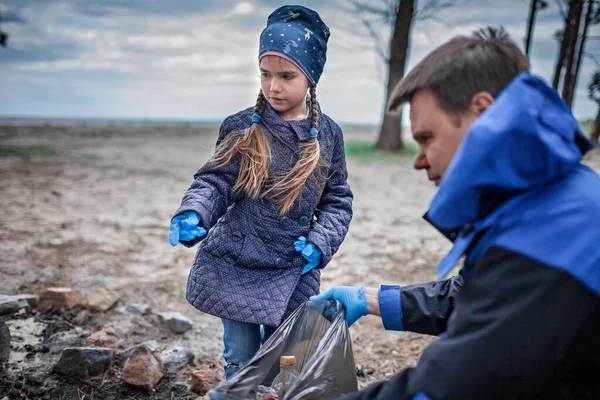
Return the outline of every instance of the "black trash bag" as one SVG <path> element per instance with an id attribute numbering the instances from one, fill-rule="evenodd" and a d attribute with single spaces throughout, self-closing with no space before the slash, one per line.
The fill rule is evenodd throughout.
<path id="1" fill-rule="evenodd" d="M 296 356 L 296 370 L 299 376 L 280 400 L 313 399 L 325 400 L 337 398 L 344 394 L 358 390 L 355 365 L 349 332 L 345 319 L 345 310 L 342 304 L 335 300 L 308 301 L 298 308 L 273 334 L 263 345 L 253 358 L 229 380 L 208 392 L 211 400 L 225 400 L 256 399 L 256 392 L 269 387 L 279 371 L 280 356 Z"/>

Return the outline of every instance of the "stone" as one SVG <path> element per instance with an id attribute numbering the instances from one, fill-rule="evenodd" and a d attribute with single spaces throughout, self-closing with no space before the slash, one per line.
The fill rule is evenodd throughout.
<path id="1" fill-rule="evenodd" d="M 68 377 L 73 377 L 85 380 L 91 377 L 101 375 L 107 370 L 110 365 L 112 359 L 113 353 L 112 349 L 92 346 L 93 347 L 71 347 L 63 349 L 59 362 L 53 367 L 53 372 Z"/>
<path id="2" fill-rule="evenodd" d="M 126 349 L 116 355 L 121 359 L 124 359 L 129 358 L 138 347 L 142 346 L 146 346 L 151 352 L 155 352 L 158 348 L 159 346 L 157 341 L 155 340 L 150 340 L 139 344 Z"/>
<path id="3" fill-rule="evenodd" d="M 115 308 L 115 312 L 122 314 L 143 315 L 145 315 L 151 313 L 151 309 L 149 305 L 145 304 L 129 304 L 129 305 L 121 307 Z"/>
<path id="4" fill-rule="evenodd" d="M 199 369 L 193 370 L 191 374 L 192 376 L 192 386 L 190 390 L 203 396 L 212 388 L 216 387 L 220 382 L 218 377 L 215 371 L 210 369 L 207 367 L 202 367 Z"/>
<path id="5" fill-rule="evenodd" d="M 181 334 L 191 329 L 193 324 L 192 325 L 192 321 L 181 314 L 177 312 L 163 312 L 158 314 L 160 320 L 168 326 L 170 330 L 176 333 Z"/>
<path id="6" fill-rule="evenodd" d="M 27 307 L 30 308 L 34 308 L 38 306 L 39 300 L 39 296 L 31 294 L 19 294 L 15 295 L 0 295 L 0 305 L 5 301 L 16 300 L 18 304 L 19 308 L 23 308 Z"/>
<path id="7" fill-rule="evenodd" d="M 99 288 L 90 293 L 86 295 L 87 301 L 87 306 L 90 310 L 104 312 L 108 310 L 114 306 L 119 300 L 119 296 L 113 291 L 109 289 L 105 288 Z"/>
<path id="8" fill-rule="evenodd" d="M 0 371 L 2 371 L 5 363 L 9 361 L 10 355 L 10 348 L 11 338 L 10 331 L 8 327 L 4 322 L 5 321 L 0 320 Z"/>
<path id="9" fill-rule="evenodd" d="M 0 298 L 0 315 L 12 314 L 19 311 L 20 307 L 21 308 L 18 300 L 7 296 L 3 297 L 5 298 Z"/>
<path id="10" fill-rule="evenodd" d="M 161 363 L 146 346 L 138 346 L 134 351 L 130 358 L 125 363 L 122 373 L 122 379 L 129 384 L 135 386 L 144 388 L 149 390 L 155 387 L 164 375 L 164 367 Z"/>
<path id="11" fill-rule="evenodd" d="M 39 296 L 32 294 L 18 294 L 11 297 L 17 298 L 20 302 L 26 303 L 25 302 L 31 307 L 34 308 L 38 306 L 39 302 Z"/>
<path id="12" fill-rule="evenodd" d="M 64 309 L 70 309 L 82 303 L 82 298 L 80 294 L 71 288 L 58 287 L 54 288 L 48 288 L 40 294 L 38 308 L 43 310 L 51 308 Z"/>
<path id="13" fill-rule="evenodd" d="M 181 344 L 173 344 L 162 351 L 158 356 L 161 361 L 167 370 L 176 370 L 181 368 L 192 363 L 194 356 L 191 350 L 187 347 Z"/>
<path id="14" fill-rule="evenodd" d="M 110 327 L 101 330 L 96 332 L 89 336 L 86 340 L 86 346 L 94 346 L 116 349 L 117 345 L 117 339 L 114 328 Z"/>
<path id="15" fill-rule="evenodd" d="M 89 310 L 84 309 L 80 311 L 79 311 L 75 317 L 74 316 L 73 322 L 78 325 L 83 325 L 86 321 L 91 315 L 91 314 Z"/>

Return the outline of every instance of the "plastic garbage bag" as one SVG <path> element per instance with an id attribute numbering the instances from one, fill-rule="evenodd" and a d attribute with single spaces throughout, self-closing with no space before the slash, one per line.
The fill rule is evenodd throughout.
<path id="1" fill-rule="evenodd" d="M 253 358 L 229 380 L 208 392 L 211 400 L 276 399 L 270 386 L 279 372 L 280 356 L 295 356 L 298 378 L 291 385 L 280 400 L 312 399 L 327 400 L 358 390 L 356 370 L 348 328 L 345 319 L 345 310 L 342 304 L 335 300 L 308 301 L 297 309 L 273 334 L 263 345 Z"/>

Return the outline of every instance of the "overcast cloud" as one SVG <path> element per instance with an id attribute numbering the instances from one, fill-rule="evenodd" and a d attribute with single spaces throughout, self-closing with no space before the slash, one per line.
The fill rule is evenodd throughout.
<path id="1" fill-rule="evenodd" d="M 258 38 L 270 11 L 287 2 L 272 0 L 237 1 L 233 0 L 104 0 L 100 2 L 89 0 L 0 0 L 1 13 L 0 27 L 10 35 L 7 48 L 0 48 L 0 116 L 133 118 L 217 120 L 253 104 L 259 87 L 257 64 Z M 342 11 L 338 5 L 342 1 L 297 1 L 317 10 L 331 29 L 327 63 L 318 88 L 318 96 L 324 110 L 338 122 L 377 123 L 381 117 L 386 73 L 385 66 L 374 50 L 373 42 L 355 13 Z M 435 19 L 417 20 L 413 28 L 409 62 L 409 69 L 432 49 L 457 34 L 466 34 L 485 25 L 504 26 L 518 45 L 523 47 L 529 1 L 523 0 L 486 1 L 456 0 L 456 6 L 443 10 Z M 538 14 L 531 59 L 534 73 L 550 81 L 559 47 L 552 34 L 561 27 L 561 17 L 555 1 L 549 1 L 550 7 Z M 587 98 L 587 86 L 593 71 L 599 67 L 592 57 L 586 57 L 582 65 L 574 105 L 576 118 L 587 119 L 595 116 L 598 107 Z M 586 51 L 600 59 L 600 41 L 588 41 Z M 597 35 L 600 30 L 595 26 L 590 34 Z"/>

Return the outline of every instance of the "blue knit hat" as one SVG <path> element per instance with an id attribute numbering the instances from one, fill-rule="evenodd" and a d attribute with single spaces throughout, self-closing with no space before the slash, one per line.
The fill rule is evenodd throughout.
<path id="1" fill-rule="evenodd" d="M 286 5 L 275 10 L 267 19 L 267 25 L 260 35 L 259 60 L 266 53 L 277 53 L 292 61 L 304 72 L 313 85 L 317 84 L 323 71 L 326 60 L 327 43 L 330 33 L 328 26 L 324 23 L 318 13 L 306 7 L 297 5 Z"/>

